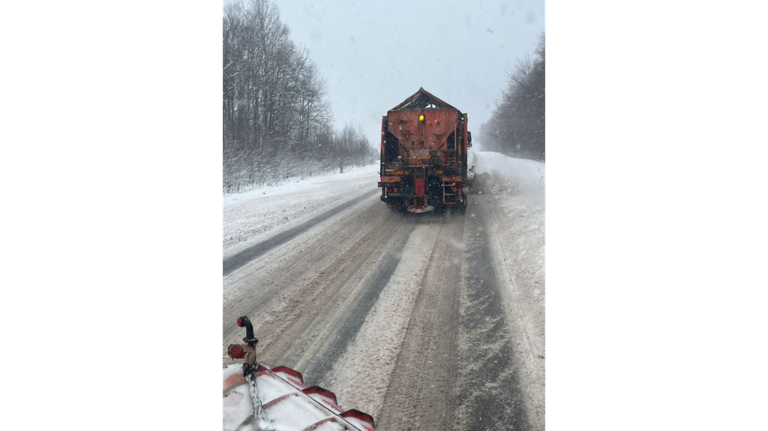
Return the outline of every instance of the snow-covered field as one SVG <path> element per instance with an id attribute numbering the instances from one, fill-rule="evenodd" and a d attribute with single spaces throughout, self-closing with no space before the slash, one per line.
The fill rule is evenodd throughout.
<path id="1" fill-rule="evenodd" d="M 544 428 L 545 164 L 538 162 L 511 158 L 498 153 L 470 151 L 476 174 L 492 178 L 493 187 L 471 196 L 467 213 L 409 215 L 392 213 L 379 201 L 377 165 L 224 197 L 224 263 L 255 249 L 261 249 L 253 259 L 224 274 L 224 345 L 243 338 L 233 321 L 242 314 L 251 316 L 259 342 L 260 360 L 297 369 L 309 384 L 319 384 L 335 392 L 341 404 L 370 413 L 384 429 L 407 423 L 415 429 Z"/>

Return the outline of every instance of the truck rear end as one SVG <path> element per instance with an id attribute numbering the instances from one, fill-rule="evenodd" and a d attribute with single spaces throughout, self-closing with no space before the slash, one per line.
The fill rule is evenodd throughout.
<path id="1" fill-rule="evenodd" d="M 382 133 L 380 175 L 381 199 L 389 208 L 416 213 L 422 213 L 453 208 L 462 213 L 466 210 L 467 202 L 465 190 L 467 183 L 467 151 L 471 144 L 471 135 L 467 129 L 467 115 L 421 88 L 416 93 L 389 111 L 382 119 Z"/>

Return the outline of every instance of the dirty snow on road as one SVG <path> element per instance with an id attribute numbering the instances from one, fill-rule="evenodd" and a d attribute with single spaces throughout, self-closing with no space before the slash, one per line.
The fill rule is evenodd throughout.
<path id="1" fill-rule="evenodd" d="M 465 215 L 451 213 L 414 215 L 391 212 L 378 200 L 377 166 L 224 197 L 224 236 L 225 262 L 250 250 L 259 249 L 224 275 L 224 346 L 243 337 L 233 321 L 242 314 L 251 316 L 259 343 L 261 361 L 296 368 L 309 384 L 319 384 L 336 393 L 340 404 L 373 414 L 382 429 L 508 429 L 544 429 L 544 192 L 545 164 L 489 152 L 470 152 L 478 176 L 486 174 L 494 183 L 469 197 L 469 207 Z"/>
<path id="2" fill-rule="evenodd" d="M 531 425 L 535 429 L 544 428 L 545 353 L 545 164 L 537 161 L 513 158 L 494 152 L 476 152 L 473 162 L 477 175 L 486 174 L 498 181 L 507 183 L 496 187 L 500 192 L 473 195 L 473 206 L 468 212 L 471 217 L 480 219 L 484 232 L 479 233 L 487 243 L 495 280 L 499 285 L 500 294 L 505 310 L 506 323 L 511 333 L 511 348 L 515 356 L 515 366 L 520 368 L 516 377 L 521 385 Z M 469 300 L 471 292 L 464 297 Z"/>

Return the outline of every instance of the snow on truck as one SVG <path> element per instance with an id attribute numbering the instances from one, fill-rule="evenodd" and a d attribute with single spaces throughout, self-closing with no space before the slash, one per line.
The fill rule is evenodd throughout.
<path id="1" fill-rule="evenodd" d="M 471 146 L 471 134 L 467 129 L 468 118 L 466 114 L 421 88 L 417 92 L 392 109 L 382 118 L 380 175 L 381 199 L 390 209 L 403 210 L 413 213 L 422 213 L 453 208 L 462 213 L 467 209 L 466 188 L 468 184 L 467 151 Z"/>
<path id="2" fill-rule="evenodd" d="M 243 359 L 242 365 L 234 364 L 224 369 L 224 404 L 223 409 L 224 431 L 299 431 L 303 430 L 330 431 L 375 431 L 375 424 L 372 416 L 354 409 L 346 410 L 339 406 L 335 394 L 319 386 L 306 387 L 301 373 L 288 367 L 282 366 L 276 367 L 257 361 L 256 348 L 258 341 L 255 337 L 252 324 L 246 315 L 237 319 L 237 325 L 246 329 L 244 344 L 232 344 L 228 346 L 227 353 L 233 359 Z"/>

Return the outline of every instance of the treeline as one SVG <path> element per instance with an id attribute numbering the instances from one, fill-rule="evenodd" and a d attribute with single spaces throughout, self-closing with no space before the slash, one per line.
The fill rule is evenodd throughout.
<path id="1" fill-rule="evenodd" d="M 332 128 L 332 116 L 325 92 L 324 83 L 306 50 L 298 47 L 291 41 L 289 29 L 280 19 L 276 6 L 268 0 L 239 0 L 225 5 L 223 21 L 223 172 L 225 193 L 239 192 L 267 184 L 273 184 L 291 176 L 309 176 L 352 165 L 360 165 L 373 162 L 378 154 L 360 131 L 350 126 L 339 132 Z"/>
<path id="2" fill-rule="evenodd" d="M 496 151 L 516 157 L 545 161 L 545 38 L 542 34 L 534 56 L 519 61 L 517 69 L 510 75 L 507 87 L 502 93 L 501 100 L 489 121 L 481 125 L 479 132 L 480 143 L 485 150 Z"/>

